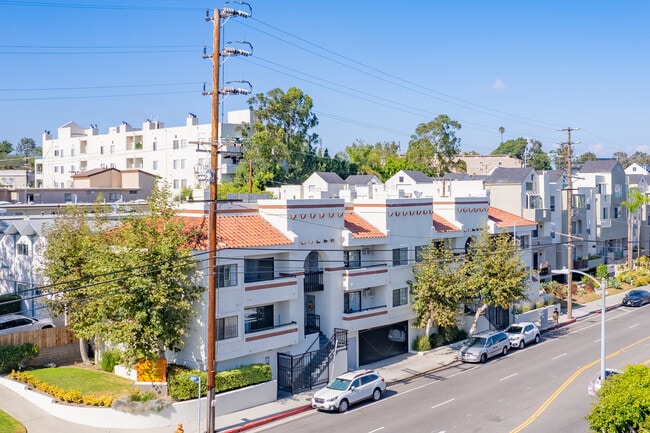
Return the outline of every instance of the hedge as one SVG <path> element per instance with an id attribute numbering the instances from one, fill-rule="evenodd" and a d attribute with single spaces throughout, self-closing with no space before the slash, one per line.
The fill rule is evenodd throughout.
<path id="1" fill-rule="evenodd" d="M 0 373 L 7 373 L 22 367 L 22 365 L 31 359 L 35 358 L 39 354 L 39 350 L 33 343 L 25 343 L 19 346 L 6 346 L 0 347 Z"/>
<path id="2" fill-rule="evenodd" d="M 218 372 L 215 377 L 215 392 L 218 393 L 232 390 L 272 380 L 272 374 L 270 366 L 266 364 L 252 364 L 235 369 Z M 168 393 L 175 401 L 181 401 L 196 398 L 198 393 L 198 383 L 190 381 L 190 376 L 196 376 L 200 378 L 201 382 L 201 396 L 207 395 L 207 373 L 199 370 L 188 370 L 178 366 L 170 367 L 168 374 Z"/>

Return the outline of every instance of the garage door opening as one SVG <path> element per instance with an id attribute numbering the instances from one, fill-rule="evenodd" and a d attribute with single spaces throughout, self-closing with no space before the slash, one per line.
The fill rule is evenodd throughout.
<path id="1" fill-rule="evenodd" d="M 408 352 L 408 322 L 402 322 L 359 332 L 359 364 L 362 365 L 375 362 Z"/>

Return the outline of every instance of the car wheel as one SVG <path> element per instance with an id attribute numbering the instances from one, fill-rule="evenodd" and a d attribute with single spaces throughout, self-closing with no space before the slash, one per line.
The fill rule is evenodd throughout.
<path id="1" fill-rule="evenodd" d="M 480 360 L 481 363 L 485 363 L 487 360 L 487 356 L 485 353 L 481 355 Z"/>
<path id="2" fill-rule="evenodd" d="M 53 328 L 53 326 L 47 325 L 46 326 L 42 326 L 44 327 L 40 329 L 49 329 Z"/>
<path id="3" fill-rule="evenodd" d="M 540 336 L 538 333 L 535 337 L 535 342 L 536 344 L 540 342 Z"/>
<path id="4" fill-rule="evenodd" d="M 525 341 L 522 339 L 519 344 L 518 347 L 520 349 L 524 349 L 525 345 Z"/>
<path id="5" fill-rule="evenodd" d="M 380 400 L 381 396 L 381 390 L 378 388 L 376 388 L 373 393 L 372 397 L 373 401 L 377 401 Z"/>
<path id="6" fill-rule="evenodd" d="M 342 413 L 346 412 L 348 410 L 349 404 L 347 400 L 348 399 L 344 399 L 340 402 L 339 407 L 339 412 Z"/>
<path id="7" fill-rule="evenodd" d="M 506 355 L 508 351 L 508 347 L 506 346 L 505 345 L 502 351 L 503 356 L 505 356 Z"/>

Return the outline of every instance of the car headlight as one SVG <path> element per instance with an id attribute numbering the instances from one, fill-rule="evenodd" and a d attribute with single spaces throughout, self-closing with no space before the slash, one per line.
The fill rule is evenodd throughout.
<path id="1" fill-rule="evenodd" d="M 324 401 L 328 402 L 332 402 L 336 400 L 338 398 L 336 397 L 332 397 Z"/>

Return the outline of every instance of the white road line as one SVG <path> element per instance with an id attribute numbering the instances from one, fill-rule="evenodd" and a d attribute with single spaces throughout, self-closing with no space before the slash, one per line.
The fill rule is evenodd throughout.
<path id="1" fill-rule="evenodd" d="M 567 353 L 563 353 L 557 356 L 552 358 L 554 360 L 555 360 L 567 355 Z"/>
<path id="2" fill-rule="evenodd" d="M 629 329 L 633 328 L 640 325 L 639 324 L 638 322 L 637 324 L 636 324 L 629 326 Z"/>
<path id="3" fill-rule="evenodd" d="M 455 400 L 453 397 L 452 399 L 450 399 L 444 402 L 438 404 L 431 407 L 433 409 L 439 407 L 443 405 L 451 402 Z"/>
<path id="4" fill-rule="evenodd" d="M 515 373 L 500 379 L 500 381 L 503 381 L 513 377 L 517 375 L 519 373 Z"/>
<path id="5" fill-rule="evenodd" d="M 374 433 L 376 432 L 384 429 L 384 426 L 383 426 L 381 427 L 380 427 L 376 429 L 369 432 L 367 433 Z"/>

